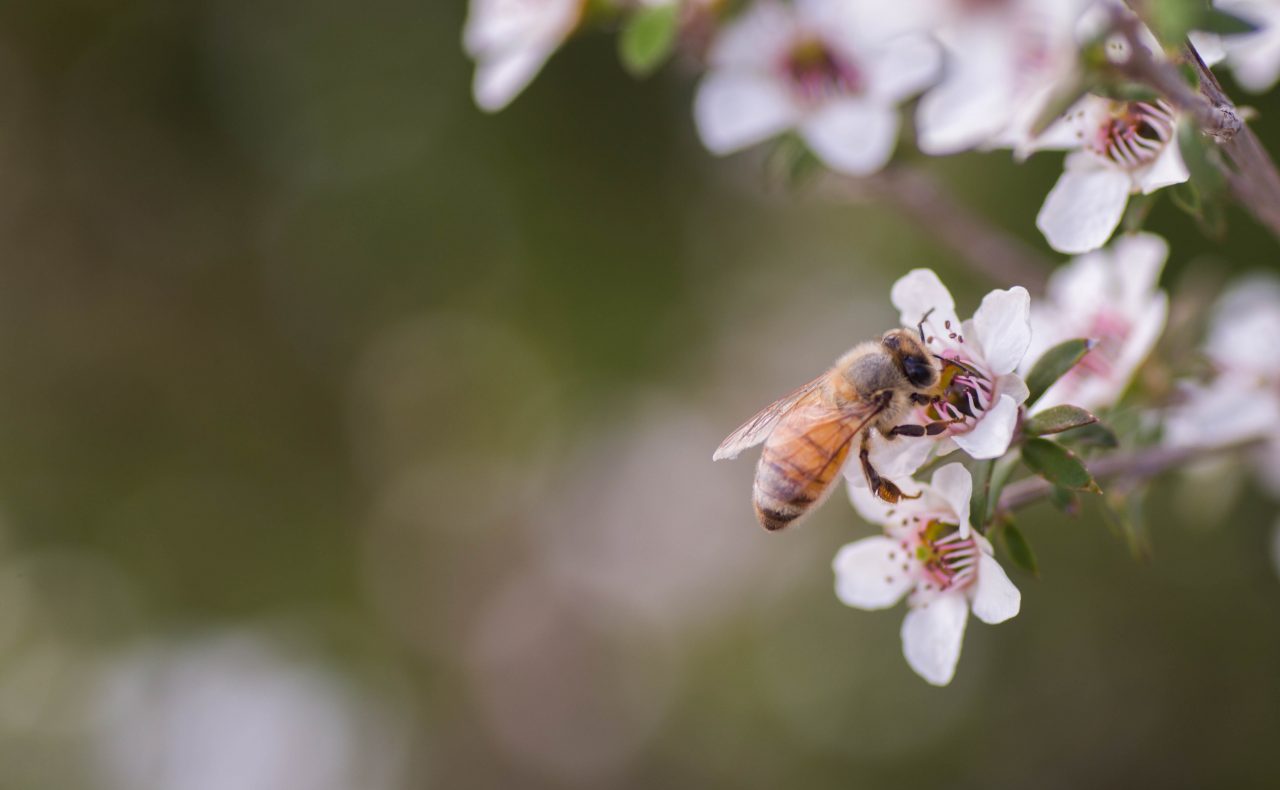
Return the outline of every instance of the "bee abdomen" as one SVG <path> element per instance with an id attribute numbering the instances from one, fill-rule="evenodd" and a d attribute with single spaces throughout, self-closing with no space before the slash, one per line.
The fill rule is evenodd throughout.
<path id="1" fill-rule="evenodd" d="M 761 457 L 753 490 L 753 502 L 759 522 L 768 530 L 775 531 L 792 524 L 815 506 L 828 492 L 848 453 L 847 443 L 834 454 L 806 459 L 810 463 L 797 463 L 798 459 L 778 452 L 778 448 L 767 447 Z"/>

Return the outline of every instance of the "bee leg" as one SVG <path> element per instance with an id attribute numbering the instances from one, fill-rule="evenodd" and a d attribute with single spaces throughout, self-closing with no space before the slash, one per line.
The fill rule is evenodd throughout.
<path id="1" fill-rule="evenodd" d="M 924 425 L 904 424 L 893 427 L 886 436 L 891 437 L 899 436 L 920 437 L 926 435 L 927 429 Z"/>
<path id="2" fill-rule="evenodd" d="M 889 503 L 896 503 L 902 499 L 918 499 L 922 494 L 906 495 L 891 481 L 880 476 L 870 462 L 868 448 L 864 439 L 859 455 L 860 461 L 869 487 L 876 496 Z"/>

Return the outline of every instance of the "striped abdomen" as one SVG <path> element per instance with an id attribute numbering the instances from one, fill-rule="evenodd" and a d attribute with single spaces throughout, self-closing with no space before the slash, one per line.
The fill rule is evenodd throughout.
<path id="1" fill-rule="evenodd" d="M 811 409 L 798 408 L 781 422 L 770 435 L 764 447 L 757 469 L 753 490 L 753 501 L 759 521 L 768 530 L 778 530 L 794 522 L 819 503 L 830 491 L 850 451 L 851 443 L 861 426 L 858 420 L 832 419 L 829 411 L 820 419 L 815 420 Z"/>

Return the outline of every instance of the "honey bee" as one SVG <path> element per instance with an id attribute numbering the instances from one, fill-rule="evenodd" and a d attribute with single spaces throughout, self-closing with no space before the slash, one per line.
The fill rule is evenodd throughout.
<path id="1" fill-rule="evenodd" d="M 834 482 L 856 442 L 862 469 L 871 490 L 883 500 L 894 503 L 907 496 L 891 481 L 880 476 L 870 462 L 868 444 L 871 427 L 887 438 L 942 434 L 948 423 L 942 420 L 922 425 L 896 425 L 912 405 L 925 405 L 936 401 L 945 360 L 937 359 L 926 349 L 923 338 L 904 328 L 886 332 L 879 340 L 861 343 L 845 354 L 823 375 L 770 405 L 729 435 L 715 452 L 712 459 L 735 458 L 741 451 L 764 441 L 753 485 L 753 503 L 758 519 L 767 530 L 776 531 L 800 519 L 829 495 Z"/>

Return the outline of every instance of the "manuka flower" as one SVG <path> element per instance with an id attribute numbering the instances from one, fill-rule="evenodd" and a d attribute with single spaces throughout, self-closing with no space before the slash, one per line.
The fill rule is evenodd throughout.
<path id="1" fill-rule="evenodd" d="M 989 292 L 970 321 L 960 322 L 950 293 L 931 269 L 916 269 L 899 279 L 891 289 L 891 299 L 904 326 L 919 328 L 929 351 L 936 357 L 942 370 L 940 398 L 903 417 L 902 424 L 941 424 L 940 431 L 921 437 L 900 436 L 889 440 L 875 434 L 871 441 L 871 462 L 886 478 L 911 475 L 933 453 L 942 455 L 958 447 L 976 459 L 994 459 L 1006 453 L 1016 428 L 1019 408 L 1029 395 L 1026 385 L 1016 373 L 1031 340 L 1028 291 L 1021 287 Z M 854 486 L 860 485 L 861 475 L 851 465 L 846 472 Z"/>
<path id="2" fill-rule="evenodd" d="M 996 624 L 1014 617 L 1020 609 L 1021 595 L 992 555 L 991 544 L 969 524 L 972 477 L 961 464 L 949 464 L 937 470 L 930 484 L 918 484 L 920 497 L 889 505 L 867 489 L 850 488 L 852 502 L 864 520 L 883 527 L 886 534 L 856 541 L 841 548 L 833 563 L 838 598 L 848 606 L 869 610 L 890 608 L 905 596 L 909 608 L 901 629 L 904 655 L 912 669 L 933 685 L 947 685 L 955 674 L 969 611 L 985 623 Z"/>
<path id="3" fill-rule="evenodd" d="M 920 149 L 932 155 L 945 155 L 976 147 L 1013 147 L 1020 150 L 1030 138 L 1032 127 L 1052 100 L 1072 82 L 1078 69 L 1077 23 L 1089 0 L 1008 0 L 978 3 L 961 0 L 934 0 L 928 4 L 947 57 L 942 81 L 921 98 L 916 116 Z"/>
<path id="4" fill-rule="evenodd" d="M 897 104 L 928 85 L 940 63 L 936 44 L 922 36 L 892 34 L 878 21 L 876 4 L 831 0 L 798 0 L 790 5 L 764 0 L 727 25 L 714 41 L 709 54 L 710 70 L 700 85 L 695 102 L 695 121 L 704 144 L 715 154 L 727 154 L 794 129 L 814 153 L 832 169 L 858 176 L 876 171 L 888 161 L 895 146 L 899 125 Z"/>
<path id="5" fill-rule="evenodd" d="M 1147 232 L 1120 237 L 1107 248 L 1083 255 L 1054 271 L 1048 282 L 1045 299 L 1031 305 L 1032 341 L 1022 367 L 1025 372 L 1049 347 L 1074 338 L 1094 339 L 1095 345 L 1076 366 L 1054 384 L 1035 404 L 1036 411 L 1065 403 L 1093 410 L 1115 404 L 1127 387 L 1136 369 L 1149 356 L 1165 326 L 1169 298 L 1157 285 L 1169 250 L 1165 240 Z"/>
<path id="6" fill-rule="evenodd" d="M 1085 253 L 1105 244 L 1120 222 L 1131 194 L 1149 194 L 1163 187 L 1187 181 L 1189 176 L 1176 140 L 1177 115 L 1165 101 L 1118 101 L 1088 94 L 1036 142 L 1035 148 L 1073 148 L 1064 161 L 1064 172 L 1049 193 L 1037 217 L 1037 224 L 1052 248 L 1065 253 Z"/>
<path id="7" fill-rule="evenodd" d="M 1223 295 L 1215 311 L 1205 345 L 1205 353 L 1217 373 L 1209 383 L 1184 385 L 1182 401 L 1165 415 L 1165 441 L 1174 446 L 1212 447 L 1255 439 L 1267 439 L 1260 451 L 1258 470 L 1273 490 L 1280 492 L 1280 347 L 1273 340 L 1280 335 L 1280 281 L 1272 277 L 1255 276 L 1242 281 Z"/>
<path id="8" fill-rule="evenodd" d="M 1223 36 L 1221 40 L 1221 47 L 1226 65 L 1231 68 L 1237 82 L 1248 91 L 1260 93 L 1271 89 L 1280 77 L 1280 0 L 1216 0 L 1215 6 L 1254 25 L 1256 29 L 1247 33 Z"/>
<path id="9" fill-rule="evenodd" d="M 472 0 L 464 32 L 464 45 L 467 52 L 477 63 L 472 92 L 476 102 L 483 110 L 497 111 L 509 104 L 532 80 L 548 59 L 571 33 L 581 17 L 585 0 Z"/>

